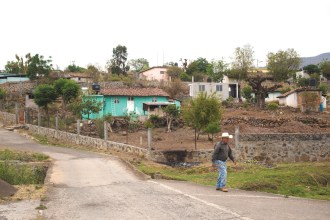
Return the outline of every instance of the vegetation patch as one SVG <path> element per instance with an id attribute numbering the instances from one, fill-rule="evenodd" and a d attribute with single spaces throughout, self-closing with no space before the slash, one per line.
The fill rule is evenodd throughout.
<path id="1" fill-rule="evenodd" d="M 24 152 L 14 151 L 6 149 L 4 150 L 0 150 L 0 178 L 10 184 L 15 186 L 19 190 L 11 199 L 13 200 L 30 199 L 43 194 L 44 190 L 42 186 L 44 182 L 48 168 L 49 161 L 49 157 L 46 155 L 38 153 Z M 0 202 L 4 200 L 8 200 L 8 198 L 1 198 Z"/>
<path id="2" fill-rule="evenodd" d="M 266 167 L 260 164 L 250 163 L 241 163 L 234 167 L 231 163 L 228 163 L 228 187 L 254 191 L 266 192 L 280 194 L 287 196 L 292 196 L 315 199 L 330 200 L 330 162 L 308 162 L 304 163 L 283 163 L 270 167 Z M 218 172 L 212 168 L 210 164 L 206 164 L 195 167 L 183 168 L 185 167 L 171 167 L 146 161 L 134 162 L 134 164 L 139 170 L 151 176 L 160 177 L 165 179 L 169 179 L 194 182 L 199 184 L 215 186 Z"/>

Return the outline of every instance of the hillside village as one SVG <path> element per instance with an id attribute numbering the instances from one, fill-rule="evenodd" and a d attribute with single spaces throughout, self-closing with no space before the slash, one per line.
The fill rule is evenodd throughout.
<path id="1" fill-rule="evenodd" d="M 316 59 L 304 58 L 300 61 L 296 56 L 296 66 L 288 66 L 285 72 L 278 74 L 279 68 L 275 65 L 285 65 L 269 61 L 268 67 L 255 67 L 251 61 L 249 66 L 239 66 L 239 58 L 233 61 L 231 70 L 222 60 L 209 62 L 204 57 L 188 63 L 186 59 L 180 64 L 172 62 L 162 66 L 149 67 L 147 61 L 142 59 L 129 61 L 120 60 L 116 63 L 123 62 L 121 66 L 112 65 L 108 67 L 108 73 L 102 71 L 91 65 L 86 69 L 73 64 L 68 66 L 65 71 L 54 70 L 50 68 L 42 76 L 35 73 L 13 73 L 9 74 L 4 71 L 0 74 L 1 104 L 1 109 L 13 112 L 18 103 L 24 121 L 31 123 L 36 123 L 38 104 L 34 100 L 37 88 L 41 85 L 51 85 L 49 89 L 45 89 L 41 94 L 47 93 L 54 82 L 57 87 L 63 90 L 63 84 L 68 80 L 78 87 L 68 87 L 69 93 L 54 95 L 53 101 L 46 103 L 40 103 L 42 117 L 50 117 L 54 124 L 54 117 L 58 116 L 64 120 L 74 121 L 79 120 L 86 121 L 98 119 L 111 118 L 111 124 L 116 128 L 124 130 L 128 122 L 121 123 L 123 118 L 128 117 L 129 121 L 140 122 L 141 126 L 154 117 L 166 118 L 170 115 L 164 110 L 171 105 L 175 105 L 177 109 L 183 109 L 189 104 L 189 100 L 196 99 L 201 92 L 210 95 L 216 95 L 221 102 L 224 109 L 222 120 L 219 125 L 221 130 L 228 130 L 233 132 L 233 128 L 228 126 L 237 126 L 241 124 L 242 132 L 250 131 L 254 129 L 243 129 L 247 126 L 258 127 L 263 131 L 299 133 L 303 126 L 293 126 L 293 129 L 274 129 L 280 126 L 270 126 L 243 119 L 252 112 L 256 112 L 250 116 L 257 119 L 285 117 L 288 115 L 297 114 L 294 118 L 309 117 L 314 114 L 310 120 L 321 121 L 309 124 L 321 124 L 320 131 L 328 128 L 327 105 L 329 82 L 328 68 L 329 62 L 313 63 L 307 63 Z M 70 107 L 88 102 L 92 105 L 96 103 L 100 106 L 89 106 L 88 111 L 82 109 L 77 113 Z M 13 62 L 6 64 L 7 72 L 14 72 L 21 64 Z M 184 122 L 181 116 L 173 122 L 174 131 L 184 126 Z M 299 65 L 303 62 L 308 65 L 299 70 Z M 74 133 L 74 126 L 67 124 L 65 129 L 73 129 Z M 306 132 L 315 130 L 315 128 L 301 130 Z M 97 135 L 97 131 L 91 132 L 89 127 L 89 134 Z M 289 125 L 281 123 L 281 127 L 288 127 Z M 166 122 L 161 125 L 152 125 L 166 127 Z M 240 50 L 244 51 L 252 48 L 247 47 Z M 115 49 L 120 50 L 123 46 L 119 46 Z M 129 63 L 133 69 L 128 70 Z M 283 51 L 288 54 L 293 51 Z M 119 59 L 114 55 L 113 60 Z M 115 132 L 112 137 L 117 137 Z M 252 61 L 252 57 L 247 57 Z M 47 97 L 51 96 L 50 92 Z"/>

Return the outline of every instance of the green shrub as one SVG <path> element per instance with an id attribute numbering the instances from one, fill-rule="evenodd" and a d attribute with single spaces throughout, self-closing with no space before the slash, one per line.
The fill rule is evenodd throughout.
<path id="1" fill-rule="evenodd" d="M 321 83 L 319 87 L 319 88 L 322 92 L 323 97 L 324 96 L 327 96 L 328 88 L 327 84 L 323 83 Z"/>
<path id="2" fill-rule="evenodd" d="M 280 106 L 276 103 L 272 102 L 267 104 L 267 109 L 270 110 L 274 111 L 278 109 L 279 107 Z"/>
<path id="3" fill-rule="evenodd" d="M 242 96 L 249 102 L 251 102 L 253 97 L 252 96 L 252 91 L 253 93 L 252 87 L 247 85 L 248 86 L 243 87 L 241 91 L 242 91 Z"/>
<path id="4" fill-rule="evenodd" d="M 190 76 L 186 73 L 180 73 L 180 79 L 183 81 L 188 82 L 186 81 L 191 81 L 191 76 Z"/>
<path id="5" fill-rule="evenodd" d="M 144 122 L 144 126 L 147 128 L 153 128 L 154 126 L 154 124 L 149 120 L 148 120 Z"/>

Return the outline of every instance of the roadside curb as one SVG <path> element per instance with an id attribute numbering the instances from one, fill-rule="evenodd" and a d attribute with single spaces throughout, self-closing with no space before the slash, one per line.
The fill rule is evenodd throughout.
<path id="1" fill-rule="evenodd" d="M 148 180 L 153 179 L 150 176 L 144 173 L 139 170 L 132 164 L 128 161 L 120 157 L 118 157 L 124 164 L 134 172 L 137 176 L 143 180 Z"/>

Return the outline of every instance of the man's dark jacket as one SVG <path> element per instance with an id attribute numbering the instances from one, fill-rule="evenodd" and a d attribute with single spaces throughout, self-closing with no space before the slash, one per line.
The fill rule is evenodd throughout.
<path id="1" fill-rule="evenodd" d="M 225 143 L 221 142 L 217 142 L 215 146 L 215 149 L 212 156 L 212 162 L 214 163 L 215 160 L 220 160 L 224 162 L 226 161 L 228 157 L 233 161 L 234 161 L 234 158 L 232 154 L 232 151 L 229 145 Z"/>

